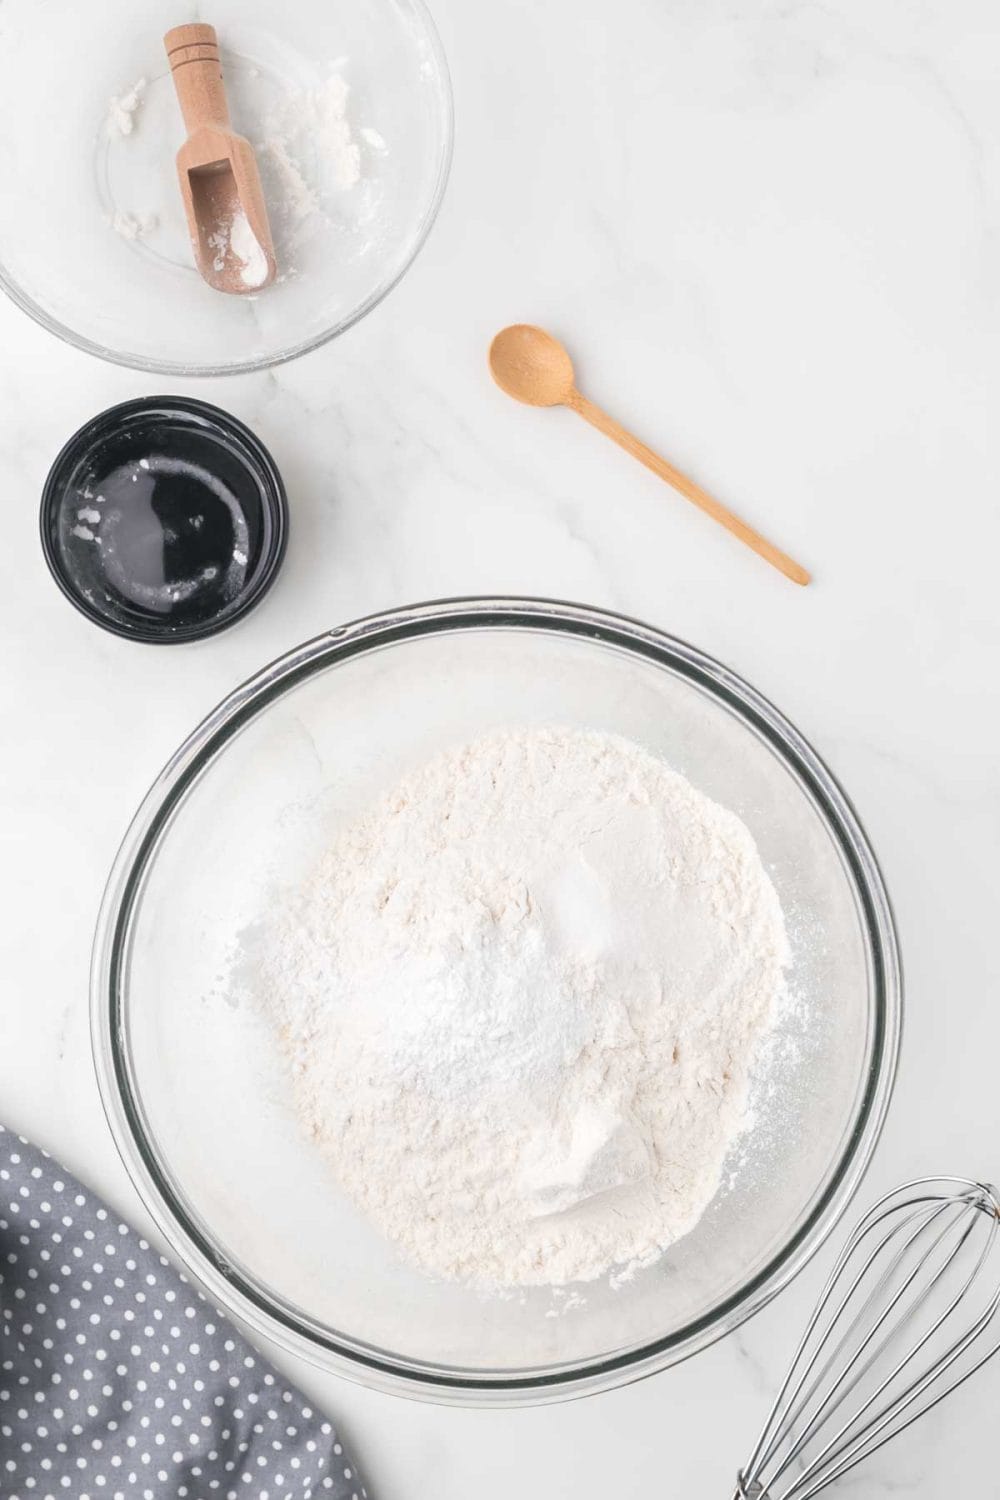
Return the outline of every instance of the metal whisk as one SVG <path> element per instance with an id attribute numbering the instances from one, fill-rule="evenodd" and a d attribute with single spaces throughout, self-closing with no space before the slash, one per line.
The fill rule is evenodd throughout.
<path id="1" fill-rule="evenodd" d="M 858 1225 L 833 1270 L 748 1464 L 739 1474 L 734 1500 L 809 1500 L 902 1432 L 963 1383 L 1000 1349 L 1000 1342 L 986 1336 L 1000 1305 L 1000 1205 L 995 1188 L 962 1178 L 944 1177 L 912 1181 L 881 1199 Z"/>

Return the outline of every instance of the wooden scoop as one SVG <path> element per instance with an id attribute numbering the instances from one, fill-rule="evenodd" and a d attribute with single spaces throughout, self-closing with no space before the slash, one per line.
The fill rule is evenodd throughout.
<path id="1" fill-rule="evenodd" d="M 274 280 L 276 269 L 272 238 L 255 155 L 249 141 L 232 131 L 215 29 L 207 24 L 186 24 L 169 31 L 163 39 L 189 138 L 177 154 L 177 167 L 196 263 L 204 281 L 219 291 L 235 294 L 257 293 Z"/>
<path id="2" fill-rule="evenodd" d="M 497 384 L 509 395 L 526 404 L 543 407 L 562 405 L 569 407 L 632 455 L 795 583 L 806 586 L 810 581 L 809 572 L 577 391 L 572 360 L 563 345 L 546 331 L 531 325 L 512 325 L 496 335 L 490 349 L 490 367 Z"/>

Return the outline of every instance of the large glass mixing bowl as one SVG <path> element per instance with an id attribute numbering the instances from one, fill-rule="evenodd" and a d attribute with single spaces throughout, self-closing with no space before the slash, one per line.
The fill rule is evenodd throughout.
<path id="1" fill-rule="evenodd" d="M 346 625 L 284 656 L 234 693 L 187 740 L 153 786 L 134 820 L 110 877 L 96 941 L 92 991 L 94 1040 L 102 1094 L 119 1149 L 147 1206 L 173 1250 L 219 1302 L 293 1351 L 380 1388 L 465 1402 L 539 1401 L 598 1390 L 656 1370 L 700 1349 L 757 1310 L 803 1266 L 843 1211 L 870 1157 L 889 1102 L 900 1030 L 900 972 L 890 908 L 873 855 L 845 794 L 794 728 L 747 684 L 699 651 L 639 623 L 580 607 L 539 601 L 469 600 L 426 605 Z M 546 1288 L 502 1298 L 429 1278 L 406 1265 L 345 1199 L 293 1117 L 284 1063 L 262 1018 L 233 1000 L 224 981 L 236 936 L 272 900 L 275 882 L 295 882 L 330 832 L 406 769 L 444 747 L 502 726 L 572 725 L 628 736 L 662 757 L 749 825 L 783 903 L 794 954 L 791 1005 L 754 1100 L 755 1125 L 734 1150 L 715 1198 L 697 1228 L 623 1286 L 592 1282 L 557 1302 Z"/>

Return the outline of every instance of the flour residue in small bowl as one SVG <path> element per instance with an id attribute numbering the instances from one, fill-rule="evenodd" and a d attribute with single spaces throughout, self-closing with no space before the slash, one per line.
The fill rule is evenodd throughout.
<path id="1" fill-rule="evenodd" d="M 362 200 L 376 165 L 389 155 L 389 145 L 375 125 L 359 114 L 346 57 L 327 65 L 308 83 L 277 76 L 241 59 L 227 59 L 225 66 L 232 96 L 242 101 L 236 122 L 255 148 L 279 262 L 279 281 L 298 275 L 298 255 L 303 246 L 325 235 L 341 239 L 346 223 L 363 222 L 372 215 L 372 203 Z M 105 132 L 119 151 L 141 151 L 151 92 L 171 87 L 168 77 L 148 82 L 144 76 L 121 89 L 109 102 Z M 168 176 L 168 198 L 150 202 L 150 173 L 142 185 L 143 201 L 116 202 L 107 216 L 112 229 L 127 241 L 147 241 L 160 227 L 182 219 L 181 200 Z M 267 278 L 237 221 L 218 228 L 224 240 L 213 246 L 218 260 L 232 251 L 244 267 L 242 279 L 248 288 L 262 287 Z M 183 137 L 178 119 L 177 146 Z M 246 255 L 236 245 L 241 236 Z"/>
<path id="2" fill-rule="evenodd" d="M 270 269 L 266 251 L 257 238 L 243 208 L 239 204 L 231 217 L 222 221 L 208 237 L 208 244 L 213 256 L 213 270 L 222 273 L 229 262 L 235 262 L 239 279 L 244 287 L 251 289 L 262 287 L 267 280 Z"/>

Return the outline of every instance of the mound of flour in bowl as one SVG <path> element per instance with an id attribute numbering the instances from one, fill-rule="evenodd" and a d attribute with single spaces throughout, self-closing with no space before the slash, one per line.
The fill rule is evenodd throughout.
<path id="1" fill-rule="evenodd" d="M 746 826 L 654 756 L 626 739 L 582 731 L 531 729 L 494 735 L 449 751 L 409 775 L 336 836 L 301 888 L 286 895 L 244 941 L 243 979 L 274 1025 L 291 1064 L 296 1111 L 347 1195 L 408 1259 L 429 1273 L 491 1286 L 560 1285 L 646 1262 L 694 1226 L 717 1189 L 725 1153 L 745 1126 L 749 1077 L 760 1041 L 772 1025 L 788 952 L 780 904 Z"/>

